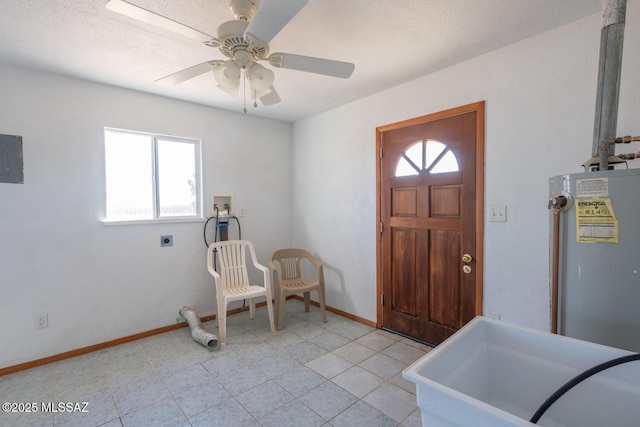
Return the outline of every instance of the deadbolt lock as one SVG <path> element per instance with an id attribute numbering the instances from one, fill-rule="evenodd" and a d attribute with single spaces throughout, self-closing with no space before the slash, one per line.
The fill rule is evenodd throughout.
<path id="1" fill-rule="evenodd" d="M 470 274 L 472 270 L 471 266 L 468 265 L 464 265 L 462 269 L 465 274 Z"/>
<path id="2" fill-rule="evenodd" d="M 462 262 L 466 264 L 469 264 L 473 259 L 473 258 L 470 254 L 466 253 L 462 256 Z"/>

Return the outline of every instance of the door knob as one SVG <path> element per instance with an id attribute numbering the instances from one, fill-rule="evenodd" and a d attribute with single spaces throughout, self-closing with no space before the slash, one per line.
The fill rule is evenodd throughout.
<path id="1" fill-rule="evenodd" d="M 462 262 L 466 264 L 469 264 L 473 259 L 473 258 L 470 254 L 466 253 L 462 255 Z"/>
<path id="2" fill-rule="evenodd" d="M 470 274 L 472 270 L 471 266 L 468 265 L 464 265 L 462 269 L 465 274 Z"/>

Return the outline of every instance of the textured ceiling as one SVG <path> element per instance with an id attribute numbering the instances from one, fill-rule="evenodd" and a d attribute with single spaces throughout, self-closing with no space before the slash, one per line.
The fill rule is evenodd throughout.
<path id="1" fill-rule="evenodd" d="M 249 114 L 292 122 L 378 92 L 484 53 L 600 11 L 602 0 L 309 0 L 309 4 L 271 41 L 271 51 L 321 57 L 355 63 L 355 73 L 347 80 L 284 69 L 275 69 L 275 86 L 282 100 L 280 104 L 255 109 L 248 105 Z M 242 111 L 243 99 L 235 99 L 217 89 L 211 72 L 173 87 L 166 87 L 153 83 L 157 79 L 190 66 L 214 59 L 225 59 L 219 51 L 178 35 L 120 15 L 105 9 L 105 0 L 0 0 L 0 61 L 236 111 Z M 233 19 L 226 0 L 128 0 L 133 3 L 212 35 L 223 22 Z"/>

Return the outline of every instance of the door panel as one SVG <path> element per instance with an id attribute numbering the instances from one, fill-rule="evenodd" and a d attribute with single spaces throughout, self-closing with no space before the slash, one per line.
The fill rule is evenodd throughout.
<path id="1" fill-rule="evenodd" d="M 484 103 L 479 103 L 401 123 L 378 128 L 378 147 L 381 153 L 378 169 L 378 215 L 381 225 L 378 241 L 378 286 L 382 305 L 378 312 L 378 325 L 435 344 L 444 340 L 476 315 L 481 313 L 482 286 L 481 273 L 482 247 L 483 129 Z M 472 262 L 462 262 L 462 256 L 466 253 L 472 255 Z"/>
<path id="2" fill-rule="evenodd" d="M 417 188 L 399 188 L 393 190 L 392 199 L 392 215 L 395 217 L 415 217 L 417 214 Z"/>
<path id="3" fill-rule="evenodd" d="M 431 230 L 430 249 L 429 253 L 430 273 L 429 281 L 430 287 L 429 321 L 438 324 L 456 328 L 460 327 L 459 309 L 460 291 L 457 285 L 460 281 L 459 269 L 447 267 L 451 265 L 457 265 L 461 257 L 460 250 L 461 233 L 457 231 L 443 230 Z"/>
<path id="4" fill-rule="evenodd" d="M 393 230 L 393 243 L 394 263 L 392 271 L 392 281 L 399 285 L 394 287 L 392 297 L 392 303 L 395 309 L 402 313 L 413 316 L 417 316 L 419 312 L 417 308 L 418 296 L 416 293 L 416 273 L 415 269 L 416 249 L 416 232 L 412 230 L 401 229 Z"/>
<path id="5" fill-rule="evenodd" d="M 431 186 L 431 207 L 431 217 L 461 217 L 462 211 L 462 197 L 461 186 Z"/>

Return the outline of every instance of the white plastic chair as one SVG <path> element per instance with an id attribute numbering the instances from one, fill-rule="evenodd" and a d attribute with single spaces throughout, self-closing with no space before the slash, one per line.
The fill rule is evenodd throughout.
<path id="1" fill-rule="evenodd" d="M 250 318 L 255 319 L 255 298 L 265 296 L 271 328 L 271 332 L 275 332 L 272 302 L 272 295 L 268 268 L 258 263 L 254 248 L 251 242 L 244 240 L 231 240 L 212 243 L 208 248 L 207 265 L 209 273 L 214 277 L 216 290 L 217 304 L 217 318 L 219 329 L 219 339 L 221 344 L 226 344 L 226 306 L 232 301 L 248 299 L 250 308 Z M 254 267 L 263 272 L 263 285 L 250 285 L 247 269 L 247 251 L 248 249 Z M 217 272 L 214 266 L 214 256 L 217 260 Z"/>
<path id="2" fill-rule="evenodd" d="M 273 253 L 270 260 L 270 265 L 273 271 L 275 294 L 277 326 L 278 330 L 282 329 L 283 325 L 284 309 L 284 303 L 288 294 L 300 293 L 304 294 L 305 311 L 308 312 L 310 305 L 310 291 L 316 291 L 317 293 L 323 322 L 327 322 L 325 308 L 325 289 L 323 269 L 322 263 L 314 258 L 309 252 L 303 249 L 280 249 Z M 302 271 L 301 264 L 306 258 L 315 268 L 315 278 L 308 277 L 304 279 Z M 275 262 L 279 263 L 281 278 L 279 276 L 278 269 Z"/>

